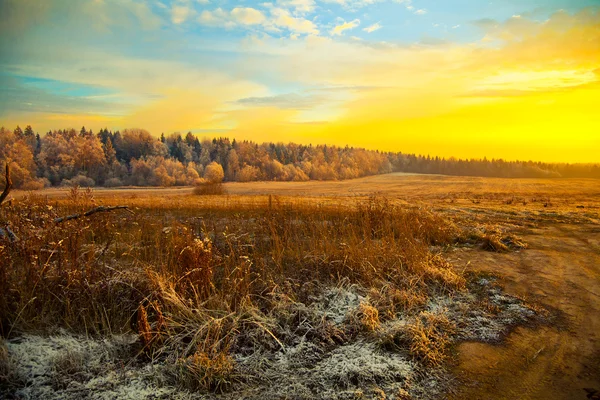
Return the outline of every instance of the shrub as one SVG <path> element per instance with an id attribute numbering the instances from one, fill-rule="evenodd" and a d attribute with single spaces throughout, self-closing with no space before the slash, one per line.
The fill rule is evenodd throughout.
<path id="1" fill-rule="evenodd" d="M 214 183 L 205 182 L 195 185 L 193 193 L 196 195 L 222 195 L 226 193 L 224 186 L 220 183 Z"/>
<path id="2" fill-rule="evenodd" d="M 48 187 L 52 185 L 51 184 L 48 179 L 44 178 L 39 178 L 34 180 L 30 180 L 26 182 L 22 185 L 21 189 L 26 190 L 40 190 L 44 188 L 44 187 Z"/>
<path id="3" fill-rule="evenodd" d="M 76 176 L 69 180 L 63 180 L 61 185 L 68 186 L 91 187 L 95 187 L 95 182 L 93 179 L 81 174 Z"/>
<path id="4" fill-rule="evenodd" d="M 105 187 L 116 187 L 123 186 L 123 182 L 118 178 L 110 178 L 106 180 L 104 184 Z"/>

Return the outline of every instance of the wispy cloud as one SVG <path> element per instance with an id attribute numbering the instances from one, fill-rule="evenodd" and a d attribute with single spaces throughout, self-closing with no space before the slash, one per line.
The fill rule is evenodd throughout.
<path id="1" fill-rule="evenodd" d="M 397 3 L 403 5 L 406 9 L 406 10 L 415 14 L 416 15 L 424 15 L 428 12 L 427 11 L 426 9 L 417 9 L 413 4 L 412 0 L 393 0 Z"/>
<path id="2" fill-rule="evenodd" d="M 198 21 L 203 25 L 219 27 L 232 28 L 240 26 L 262 26 L 266 31 L 275 32 L 281 32 L 282 29 L 295 33 L 306 34 L 318 34 L 319 32 L 315 24 L 311 21 L 301 17 L 294 16 L 287 10 L 282 8 L 270 6 L 269 15 L 265 15 L 262 11 L 248 7 L 237 7 L 229 11 L 218 8 L 212 11 L 205 10 L 200 15 Z"/>
<path id="3" fill-rule="evenodd" d="M 284 109 L 308 109 L 316 106 L 322 103 L 323 101 L 322 97 L 311 95 L 301 95 L 294 93 L 287 93 L 289 94 L 284 94 L 272 96 L 258 97 L 251 97 L 240 99 L 236 103 L 247 106 L 268 107 L 274 107 Z"/>
<path id="4" fill-rule="evenodd" d="M 382 28 L 382 25 L 378 22 L 365 28 L 362 30 L 368 33 L 371 33 L 378 30 Z"/>
<path id="5" fill-rule="evenodd" d="M 264 23 L 266 19 L 265 15 L 260 11 L 256 9 L 248 7 L 237 7 L 229 11 L 223 10 L 222 8 L 218 8 L 212 11 L 204 10 L 200 15 L 198 21 L 202 24 L 210 26 L 217 26 L 231 28 L 240 25 L 258 25 Z"/>
<path id="6" fill-rule="evenodd" d="M 336 25 L 329 33 L 333 36 L 337 36 L 335 35 L 341 36 L 344 31 L 353 29 L 359 26 L 360 25 L 360 21 L 359 19 L 355 19 L 353 20 L 348 22 L 344 22 L 340 25 Z"/>
<path id="7" fill-rule="evenodd" d="M 295 15 L 300 15 L 310 13 L 314 11 L 316 5 L 315 0 L 277 0 L 277 5 L 283 8 L 288 8 L 293 9 Z"/>
<path id="8" fill-rule="evenodd" d="M 324 3 L 332 3 L 337 4 L 349 11 L 356 11 L 363 8 L 371 5 L 377 2 L 382 0 L 323 0 Z"/>

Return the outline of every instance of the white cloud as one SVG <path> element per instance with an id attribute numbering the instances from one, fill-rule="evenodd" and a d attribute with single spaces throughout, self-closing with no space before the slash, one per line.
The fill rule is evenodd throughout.
<path id="1" fill-rule="evenodd" d="M 363 31 L 368 32 L 366 33 L 371 33 L 378 30 L 382 28 L 381 24 L 378 22 L 374 24 L 363 29 Z"/>
<path id="2" fill-rule="evenodd" d="M 334 27 L 330 32 L 332 36 L 339 35 L 337 36 L 342 35 L 343 31 L 353 29 L 360 25 L 360 21 L 359 19 L 355 19 L 355 20 L 349 22 L 345 22 L 341 24 Z"/>
<path id="3" fill-rule="evenodd" d="M 426 9 L 418 9 L 418 10 L 414 12 L 414 14 L 419 15 L 424 15 L 428 12 L 427 11 Z"/>
<path id="4" fill-rule="evenodd" d="M 198 19 L 198 22 L 204 25 L 231 28 L 238 26 L 252 26 L 257 25 L 262 26 L 265 30 L 273 32 L 279 32 L 284 29 L 297 34 L 318 34 L 319 32 L 316 26 L 312 21 L 299 17 L 295 17 L 287 10 L 269 5 L 270 9 L 270 16 L 267 18 L 264 13 L 253 8 L 245 7 L 237 7 L 230 11 L 225 10 L 218 8 L 212 11 L 204 10 Z"/>
<path id="5" fill-rule="evenodd" d="M 175 24 L 180 24 L 184 22 L 190 17 L 194 14 L 194 10 L 186 6 L 184 6 L 174 5 L 171 11 L 171 21 Z"/>
<path id="6" fill-rule="evenodd" d="M 303 18 L 297 17 L 292 16 L 287 10 L 280 8 L 272 8 L 271 11 L 271 16 L 273 17 L 269 22 L 278 27 L 287 29 L 287 30 L 298 33 L 313 34 L 318 34 L 319 32 L 315 24 L 311 21 Z"/>
<path id="7" fill-rule="evenodd" d="M 294 10 L 294 14 L 300 15 L 313 12 L 315 9 L 315 0 L 277 0 L 277 4 L 283 8 L 290 8 Z"/>
<path id="8" fill-rule="evenodd" d="M 265 15 L 260 11 L 253 8 L 247 7 L 235 7 L 231 12 L 231 16 L 234 21 L 240 24 L 245 25 L 253 25 L 262 24 L 266 19 Z"/>

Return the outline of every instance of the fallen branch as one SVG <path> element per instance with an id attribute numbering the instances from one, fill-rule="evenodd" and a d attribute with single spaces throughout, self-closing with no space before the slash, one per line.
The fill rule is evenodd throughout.
<path id="1" fill-rule="evenodd" d="M 57 218 L 53 222 L 58 223 L 79 218 L 81 217 L 88 216 L 101 212 L 108 212 L 119 209 L 124 209 L 129 212 L 134 213 L 126 206 L 112 206 L 108 207 L 104 206 L 100 206 L 92 209 L 84 213 L 75 214 L 63 217 Z"/>
<path id="2" fill-rule="evenodd" d="M 8 239 L 9 241 L 13 243 L 18 241 L 19 239 L 7 224 L 4 228 L 0 228 L 0 238 Z"/>
<path id="3" fill-rule="evenodd" d="M 1 195 L 0 196 L 0 206 L 9 194 L 12 187 L 12 181 L 10 177 L 10 169 L 9 162 L 7 162 L 6 165 L 6 184 L 4 189 Z"/>

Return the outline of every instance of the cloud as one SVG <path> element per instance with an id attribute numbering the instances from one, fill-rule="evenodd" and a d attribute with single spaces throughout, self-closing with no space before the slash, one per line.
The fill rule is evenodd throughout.
<path id="1" fill-rule="evenodd" d="M 417 15 L 424 15 L 427 13 L 427 9 L 416 9 L 412 3 L 412 0 L 393 0 L 397 3 L 403 5 L 408 11 L 413 13 Z"/>
<path id="2" fill-rule="evenodd" d="M 574 70 L 516 71 L 499 73 L 482 79 L 474 85 L 473 90 L 468 95 L 472 97 L 511 97 L 544 93 L 555 93 L 584 87 L 600 83 L 596 74 L 593 70 L 587 70 L 578 69 Z"/>
<path id="3" fill-rule="evenodd" d="M 260 25 L 266 21 L 265 15 L 260 11 L 253 8 L 245 7 L 237 7 L 230 11 L 223 10 L 222 8 L 218 8 L 212 11 L 205 10 L 200 15 L 198 20 L 201 24 L 211 26 L 219 26 L 228 28 L 232 28 L 239 25 L 243 26 Z"/>
<path id="4" fill-rule="evenodd" d="M 239 104 L 248 106 L 267 107 L 275 107 L 283 109 L 309 109 L 321 104 L 323 100 L 320 96 L 305 95 L 301 95 L 294 93 L 288 93 L 274 96 L 256 97 L 250 97 L 241 99 L 236 102 Z"/>
<path id="5" fill-rule="evenodd" d="M 277 27 L 283 28 L 293 32 L 308 34 L 313 34 L 315 35 L 319 33 L 319 31 L 316 26 L 312 21 L 302 18 L 292 16 L 288 11 L 281 8 L 273 8 L 271 11 L 271 15 L 272 17 L 270 22 Z"/>
<path id="6" fill-rule="evenodd" d="M 218 8 L 212 11 L 204 10 L 198 19 L 201 24 L 209 26 L 218 26 L 228 28 L 233 28 L 237 26 L 262 26 L 265 30 L 273 32 L 280 32 L 282 28 L 293 33 L 308 34 L 318 34 L 319 32 L 315 24 L 309 20 L 291 15 L 289 11 L 282 8 L 271 6 L 269 18 L 260 11 L 256 9 L 247 7 L 237 7 L 230 11 L 223 10 L 222 8 Z"/>
<path id="7" fill-rule="evenodd" d="M 363 29 L 363 31 L 368 32 L 366 33 L 371 33 L 378 30 L 382 28 L 382 24 L 381 26 L 379 22 L 376 23 Z"/>
<path id="8" fill-rule="evenodd" d="M 323 0 L 324 3 L 332 3 L 337 4 L 349 11 L 356 11 L 364 7 L 374 4 L 378 1 L 383 1 L 381 0 Z"/>
<path id="9" fill-rule="evenodd" d="M 184 6 L 174 5 L 171 11 L 171 21 L 175 24 L 180 24 L 184 22 L 190 17 L 194 14 L 194 10 L 186 6 Z"/>
<path id="10" fill-rule="evenodd" d="M 346 30 L 350 30 L 355 28 L 359 26 L 360 25 L 360 21 L 359 19 L 355 19 L 349 22 L 345 22 L 339 25 L 337 25 L 331 30 L 330 34 L 333 36 L 337 35 L 340 36 Z"/>
<path id="11" fill-rule="evenodd" d="M 88 85 L 73 84 L 66 82 L 48 80 L 28 79 L 21 77 L 5 76 L 0 79 L 3 89 L 3 93 L 0 97 L 0 111 L 0 116 L 6 116 L 12 114 L 33 113 L 56 114 L 101 114 L 107 116 L 114 116 L 123 115 L 132 111 L 132 106 L 135 100 L 123 98 L 113 91 L 102 91 L 106 94 L 81 96 L 76 94 L 83 92 L 93 92 L 99 89 Z"/>
<path id="12" fill-rule="evenodd" d="M 513 16 L 504 21 L 499 21 L 487 18 L 473 21 L 472 24 L 481 29 L 484 35 L 493 40 L 500 40 L 506 42 L 520 42 L 538 37 L 544 35 L 548 35 L 548 39 L 570 32 L 574 34 L 578 31 L 582 36 L 582 40 L 593 40 L 593 36 L 597 35 L 598 27 L 600 27 L 600 9 L 594 8 L 588 8 L 574 14 L 571 14 L 563 10 L 557 11 L 544 21 L 533 19 L 526 14 Z M 584 38 L 582 29 L 585 29 L 585 34 L 591 34 L 592 37 Z"/>
<path id="13" fill-rule="evenodd" d="M 238 23 L 245 25 L 255 25 L 263 23 L 266 19 L 265 15 L 261 12 L 253 8 L 247 7 L 235 7 L 231 12 L 231 17 Z"/>
<path id="14" fill-rule="evenodd" d="M 235 26 L 235 22 L 231 21 L 230 13 L 226 11 L 221 8 L 218 8 L 212 11 L 206 10 L 202 11 L 198 18 L 198 22 L 203 25 L 224 27 L 231 28 Z"/>
<path id="15" fill-rule="evenodd" d="M 123 0 L 115 3 L 111 1 L 111 7 L 113 7 L 114 12 L 119 12 L 119 7 L 124 7 L 124 9 L 136 17 L 139 22 L 144 29 L 155 29 L 161 26 L 162 22 L 158 16 L 151 10 L 147 3 L 143 2 L 139 2 L 131 0 Z"/>
<path id="16" fill-rule="evenodd" d="M 277 0 L 277 4 L 283 8 L 290 8 L 294 10 L 294 14 L 300 15 L 313 12 L 315 9 L 315 0 Z"/>
<path id="17" fill-rule="evenodd" d="M 88 2 L 70 2 L 65 6 L 63 2 L 47 2 L 53 4 L 56 8 L 55 12 L 66 16 L 74 14 L 91 19 L 91 23 L 97 30 L 104 31 L 108 31 L 114 27 L 141 28 L 145 30 L 155 30 L 164 24 L 161 18 L 153 12 L 146 2 L 140 2 L 132 0 L 97 0 Z M 66 10 L 61 8 L 66 6 Z"/>

